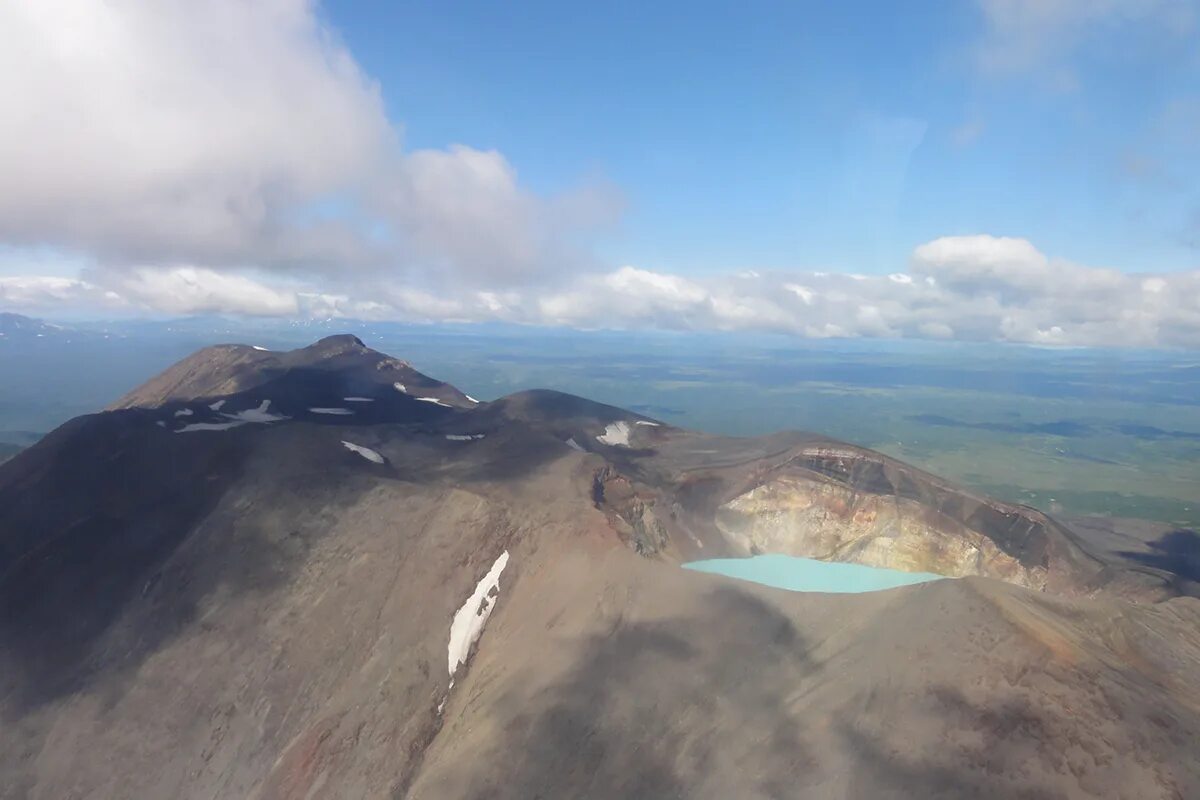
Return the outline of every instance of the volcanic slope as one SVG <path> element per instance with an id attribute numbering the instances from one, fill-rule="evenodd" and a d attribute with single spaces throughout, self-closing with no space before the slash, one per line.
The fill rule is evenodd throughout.
<path id="1" fill-rule="evenodd" d="M 224 345 L 191 356 L 102 413 L 73 420 L 0 467 L 0 795 L 7 798 L 602 797 L 1200 797 L 1200 608 L 1191 571 L 1089 542 L 1086 529 L 976 495 L 881 455 L 805 433 L 742 440 L 708 436 L 569 395 L 533 390 L 481 404 L 350 337 L 333 337 L 288 354 Z M 776 551 L 963 577 L 859 596 L 790 593 L 678 568 L 681 560 Z"/>

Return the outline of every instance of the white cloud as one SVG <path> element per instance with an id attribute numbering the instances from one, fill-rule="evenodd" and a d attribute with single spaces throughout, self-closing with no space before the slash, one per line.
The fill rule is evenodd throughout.
<path id="1" fill-rule="evenodd" d="M 372 268 L 479 282 L 499 277 L 515 281 L 578 258 L 565 243 L 575 229 L 608 220 L 618 200 L 594 186 L 557 198 L 540 198 L 519 186 L 513 169 L 500 153 L 462 146 L 405 153 L 383 107 L 378 88 L 318 16 L 311 0 L 157 0 L 42 0 L 0 4 L 0 220 L 0 243 L 21 246 L 48 245 L 85 254 L 110 267 L 148 264 L 322 272 Z"/>
<path id="2" fill-rule="evenodd" d="M 246 276 L 222 273 L 203 268 L 183 267 L 156 269 L 143 267 L 129 270 L 113 271 L 94 278 L 100 283 L 132 305 L 149 310 L 181 315 L 215 313 L 227 313 L 262 316 L 283 316 L 298 315 L 301 307 L 295 292 L 272 288 Z"/>
<path id="3" fill-rule="evenodd" d="M 0 278 L 0 303 L 19 308 L 53 307 L 57 303 L 87 304 L 181 314 L 214 312 L 423 321 L 492 321 L 587 328 L 768 331 L 813 338 L 850 337 L 991 340 L 1063 345 L 1172 346 L 1200 348 L 1200 272 L 1129 274 L 1048 257 L 1025 239 L 981 235 L 939 238 L 915 248 L 907 271 L 880 275 L 843 274 L 826 272 L 786 273 L 746 270 L 730 275 L 692 278 L 628 266 L 606 273 L 582 273 L 558 288 L 479 289 L 468 287 L 414 288 L 387 281 L 355 280 L 338 291 L 284 283 L 278 277 L 233 275 L 200 268 L 89 270 L 86 281 L 54 277 Z"/>
<path id="4" fill-rule="evenodd" d="M 65 308 L 95 308 L 124 304 L 118 295 L 82 280 L 57 276 L 37 275 L 0 276 L 0 306 L 31 311 L 46 310 L 57 310 Z"/>

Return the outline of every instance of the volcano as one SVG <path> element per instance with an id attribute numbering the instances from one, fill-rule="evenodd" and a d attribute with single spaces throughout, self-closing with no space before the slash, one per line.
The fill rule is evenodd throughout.
<path id="1" fill-rule="evenodd" d="M 286 353 L 229 344 L 200 350 L 98 413 L 74 419 L 0 466 L 0 792 L 5 798 L 436 798 L 697 797 L 703 798 L 1200 797 L 1200 609 L 1195 532 L 1058 520 L 1031 508 L 997 501 L 875 452 L 814 434 L 793 432 L 744 439 L 709 435 L 571 395 L 534 389 L 484 403 L 346 335 Z M 860 595 L 790 592 L 680 567 L 687 562 L 767 553 L 940 575 L 947 579 Z"/>

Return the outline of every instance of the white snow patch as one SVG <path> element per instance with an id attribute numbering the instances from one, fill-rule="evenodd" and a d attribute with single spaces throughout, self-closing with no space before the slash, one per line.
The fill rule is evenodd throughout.
<path id="1" fill-rule="evenodd" d="M 485 438 L 486 434 L 479 433 L 481 434 L 448 434 L 444 437 L 448 440 L 457 441 L 465 441 L 481 439 Z"/>
<path id="2" fill-rule="evenodd" d="M 464 393 L 464 397 L 470 402 L 474 404 L 478 404 L 479 402 L 478 400 Z"/>
<path id="3" fill-rule="evenodd" d="M 312 413 L 330 415 L 351 415 L 355 412 L 351 410 L 343 408 L 336 408 L 314 407 L 307 410 Z"/>
<path id="4" fill-rule="evenodd" d="M 572 436 L 565 443 L 571 448 L 577 451 L 582 452 L 586 452 L 576 441 Z"/>
<path id="5" fill-rule="evenodd" d="M 402 393 L 408 393 L 404 384 L 396 381 L 393 385 L 396 390 Z"/>
<path id="6" fill-rule="evenodd" d="M 429 397 L 419 397 L 415 399 L 419 400 L 417 401 L 427 402 L 446 407 L 450 407 L 449 405 L 437 398 Z"/>
<path id="7" fill-rule="evenodd" d="M 624 421 L 618 421 L 609 424 L 606 428 L 604 433 L 596 437 L 598 441 L 604 444 L 614 446 L 628 446 L 630 429 L 628 423 Z"/>
<path id="8" fill-rule="evenodd" d="M 209 409 L 215 411 L 219 411 L 225 403 L 226 401 L 222 399 L 208 405 Z"/>
<path id="9" fill-rule="evenodd" d="M 659 427 L 660 423 L 644 420 L 636 420 L 636 425 L 646 426 Z"/>
<path id="10" fill-rule="evenodd" d="M 268 351 L 268 348 L 267 348 L 260 346 L 255 345 L 251 348 L 257 351 Z"/>
<path id="11" fill-rule="evenodd" d="M 155 423 L 160 427 L 166 428 L 166 422 L 161 420 L 160 420 Z"/>
<path id="12" fill-rule="evenodd" d="M 179 433 L 203 431 L 211 431 L 231 429 L 249 423 L 245 420 L 235 420 L 230 422 L 220 423 L 193 423 L 185 426 L 174 432 Z"/>
<path id="13" fill-rule="evenodd" d="M 369 448 L 362 446 L 344 440 L 340 443 L 349 450 L 376 464 L 383 464 L 385 460 L 379 453 Z"/>
<path id="14" fill-rule="evenodd" d="M 374 398 L 354 396 L 349 397 L 343 397 L 343 400 L 347 402 L 360 402 L 358 403 L 374 402 Z"/>
<path id="15" fill-rule="evenodd" d="M 498 592 L 499 579 L 509 559 L 509 554 L 506 549 L 496 560 L 486 575 L 480 580 L 472 594 L 455 614 L 451 624 L 448 651 L 448 671 L 452 677 L 458 667 L 467 660 L 472 646 L 479 638 L 494 607 Z"/>
<path id="16" fill-rule="evenodd" d="M 281 415 L 273 414 L 269 412 L 271 401 L 268 399 L 264 399 L 257 408 L 244 410 L 231 413 L 226 412 L 222 414 L 227 418 L 244 422 L 257 423 L 265 424 L 288 419 L 288 417 Z"/>
<path id="17" fill-rule="evenodd" d="M 184 408 L 174 412 L 174 417 L 184 417 L 193 415 L 193 410 L 189 408 Z"/>

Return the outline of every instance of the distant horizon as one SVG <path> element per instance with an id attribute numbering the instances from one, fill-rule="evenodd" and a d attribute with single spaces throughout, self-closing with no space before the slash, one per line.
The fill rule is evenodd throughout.
<path id="1" fill-rule="evenodd" d="M 162 314 L 133 314 L 125 316 L 92 316 L 83 312 L 54 315 L 36 315 L 0 308 L 0 314 L 10 314 L 41 322 L 79 328 L 83 330 L 107 325 L 192 323 L 215 322 L 267 332 L 326 324 L 330 329 L 316 338 L 335 334 L 339 325 L 355 328 L 374 326 L 388 326 L 415 331 L 471 333 L 494 331 L 517 332 L 535 337 L 541 334 L 557 336 L 624 335 L 682 339 L 688 337 L 728 339 L 732 341 L 770 341 L 781 345 L 810 349 L 824 346 L 848 347 L 857 343 L 872 348 L 887 346 L 929 351 L 959 348 L 991 347 L 1018 350 L 1057 352 L 1086 351 L 1167 356 L 1171 354 L 1194 355 L 1200 347 L 1178 346 L 1146 346 L 1111 344 L 1059 344 L 989 339 L 934 339 L 876 336 L 833 336 L 814 338 L 783 332 L 752 330 L 716 330 L 707 328 L 625 327 L 580 328 L 561 324 L 530 322 L 437 320 L 376 320 L 347 317 L 303 318 L 293 317 L 271 317 L 218 313 L 178 315 Z"/>

